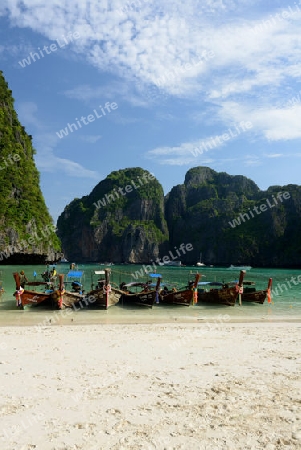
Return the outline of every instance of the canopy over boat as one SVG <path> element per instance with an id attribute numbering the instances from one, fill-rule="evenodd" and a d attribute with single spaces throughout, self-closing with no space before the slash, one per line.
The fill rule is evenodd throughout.
<path id="1" fill-rule="evenodd" d="M 67 273 L 67 277 L 70 278 L 81 278 L 83 274 L 83 271 L 70 271 Z"/>

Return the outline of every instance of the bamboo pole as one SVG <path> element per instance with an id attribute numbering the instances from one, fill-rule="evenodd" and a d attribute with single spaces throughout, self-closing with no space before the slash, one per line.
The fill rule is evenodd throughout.
<path id="1" fill-rule="evenodd" d="M 64 276 L 63 274 L 59 274 L 59 291 L 58 308 L 61 309 L 62 309 L 63 304 L 63 300 L 64 282 Z"/>
<path id="2" fill-rule="evenodd" d="M 159 289 L 160 287 L 161 279 L 162 278 L 158 277 L 156 285 L 156 303 L 159 304 Z"/>
<path id="3" fill-rule="evenodd" d="M 239 306 L 242 306 L 242 301 L 241 296 L 243 288 L 243 282 L 244 276 L 246 272 L 245 270 L 241 270 L 240 272 L 239 283 L 238 281 L 239 293 Z"/>
<path id="4" fill-rule="evenodd" d="M 110 278 L 111 270 L 106 268 L 105 271 L 105 309 L 107 310 L 109 306 L 109 297 L 111 288 L 110 283 Z"/>

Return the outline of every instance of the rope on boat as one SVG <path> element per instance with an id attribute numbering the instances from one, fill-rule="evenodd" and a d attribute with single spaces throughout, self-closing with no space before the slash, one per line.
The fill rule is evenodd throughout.
<path id="1" fill-rule="evenodd" d="M 178 289 L 179 290 L 186 289 L 188 284 L 184 282 L 172 281 L 168 279 L 164 278 L 164 284 L 170 285 Z M 121 282 L 122 281 L 120 277 L 121 275 L 125 275 L 127 277 L 131 279 L 134 278 L 131 276 L 137 272 L 137 270 L 133 272 L 124 272 L 119 270 L 113 269 L 111 269 L 111 279 L 114 278 L 114 274 L 118 274 L 119 276 L 119 286 Z M 137 278 L 136 281 L 138 281 L 138 278 L 148 277 L 149 273 L 144 272 L 143 276 Z M 112 285 L 119 287 L 114 281 L 112 281 Z"/>

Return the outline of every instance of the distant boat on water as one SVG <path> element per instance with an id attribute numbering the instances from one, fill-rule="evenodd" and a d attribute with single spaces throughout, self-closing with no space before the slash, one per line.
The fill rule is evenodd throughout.
<path id="1" fill-rule="evenodd" d="M 180 267 L 182 265 L 181 261 L 169 261 L 165 263 L 164 264 L 164 265 L 171 266 L 175 266 Z"/>
<path id="2" fill-rule="evenodd" d="M 202 253 L 200 253 L 200 257 L 198 263 L 197 261 L 196 266 L 201 267 L 207 266 L 206 265 L 206 264 L 202 262 Z"/>
<path id="3" fill-rule="evenodd" d="M 228 268 L 228 270 L 250 270 L 253 268 L 250 266 L 240 266 L 230 265 Z"/>

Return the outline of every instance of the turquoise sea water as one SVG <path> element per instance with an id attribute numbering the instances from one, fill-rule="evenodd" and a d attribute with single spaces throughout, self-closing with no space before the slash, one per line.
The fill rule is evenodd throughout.
<path id="1" fill-rule="evenodd" d="M 141 307 L 130 307 L 119 304 L 107 311 L 99 310 L 81 310 L 76 313 L 76 321 L 90 321 L 94 323 L 104 318 L 108 321 L 118 317 L 122 320 L 133 319 L 137 322 L 149 319 L 153 321 L 174 321 L 215 320 L 222 315 L 226 315 L 234 320 L 245 319 L 268 319 L 275 320 L 287 318 L 291 320 L 301 318 L 301 270 L 285 269 L 261 269 L 253 268 L 246 273 L 245 280 L 255 281 L 257 289 L 266 289 L 269 277 L 273 277 L 272 303 L 268 305 L 267 301 L 262 305 L 244 303 L 242 306 L 229 307 L 220 305 L 197 305 L 188 307 L 159 305 L 149 309 Z M 46 267 L 41 265 L 33 266 L 1 266 L 0 271 L 5 291 L 1 299 L 0 307 L 1 325 L 5 316 L 9 317 L 11 313 L 20 326 L 27 321 L 31 314 L 45 316 L 45 307 L 27 307 L 22 311 L 16 309 L 14 295 L 15 285 L 12 273 L 24 269 L 29 280 L 34 280 L 33 273 L 37 273 L 38 280 Z M 163 267 L 157 266 L 157 273 L 162 274 L 162 282 L 175 284 L 179 288 L 185 286 L 189 280 L 194 279 L 194 273 L 198 272 L 202 274 L 202 281 L 233 281 L 239 278 L 239 271 L 216 267 Z M 150 278 L 144 273 L 142 277 L 138 272 L 146 266 L 149 271 L 151 266 L 132 265 L 113 265 L 111 279 L 113 284 L 119 285 L 123 281 L 127 282 L 136 281 L 132 274 L 138 273 L 137 281 L 145 281 Z M 91 275 L 94 270 L 103 270 L 106 266 L 95 264 L 77 264 L 78 269 L 84 271 L 83 283 L 87 292 L 91 286 Z M 69 270 L 69 264 L 57 264 L 57 272 L 67 274 Z"/>

